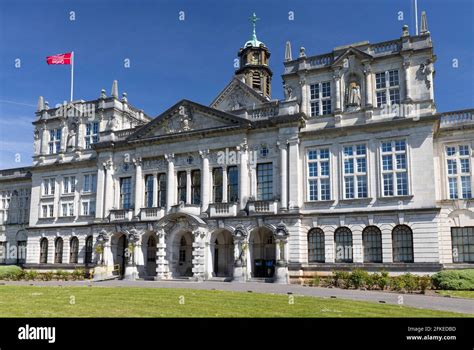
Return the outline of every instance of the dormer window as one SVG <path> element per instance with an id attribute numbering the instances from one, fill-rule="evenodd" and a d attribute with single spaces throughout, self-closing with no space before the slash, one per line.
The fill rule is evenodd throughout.
<path id="1" fill-rule="evenodd" d="M 98 142 L 99 138 L 99 124 L 98 122 L 95 122 L 91 123 L 87 123 L 86 126 L 85 147 L 87 149 L 91 149 L 91 144 L 96 143 Z"/>
<path id="2" fill-rule="evenodd" d="M 398 70 L 390 70 L 384 72 L 376 73 L 376 87 L 377 107 L 396 105 L 400 104 L 400 92 L 399 75 Z"/>
<path id="3" fill-rule="evenodd" d="M 61 140 L 62 130 L 59 128 L 55 129 L 51 129 L 50 132 L 49 150 L 49 154 L 53 154 L 58 153 L 60 152 Z"/>
<path id="4" fill-rule="evenodd" d="M 331 87 L 330 82 L 320 82 L 322 83 L 310 84 L 310 112 L 311 116 L 315 116 L 328 115 L 332 113 L 331 98 Z"/>

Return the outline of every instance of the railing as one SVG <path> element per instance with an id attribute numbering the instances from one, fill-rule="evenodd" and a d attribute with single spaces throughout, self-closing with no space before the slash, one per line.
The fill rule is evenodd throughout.
<path id="1" fill-rule="evenodd" d="M 248 112 L 250 115 L 251 119 L 264 119 L 278 115 L 278 113 L 279 109 L 277 105 L 273 105 L 271 106 L 266 106 L 256 109 L 250 110 L 249 108 Z"/>
<path id="2" fill-rule="evenodd" d="M 474 122 L 474 109 L 470 109 L 468 110 L 464 110 L 442 113 L 440 122 L 441 126 L 453 126 L 461 124 L 469 123 Z"/>
<path id="3" fill-rule="evenodd" d="M 278 209 L 278 202 L 274 200 L 258 200 L 256 201 L 249 201 L 248 204 L 248 208 L 249 214 L 276 214 Z"/>
<path id="4" fill-rule="evenodd" d="M 142 208 L 140 211 L 140 219 L 144 221 L 149 220 L 157 220 L 163 217 L 165 212 L 165 209 L 160 207 L 153 207 L 151 208 Z"/>
<path id="5" fill-rule="evenodd" d="M 222 216 L 236 216 L 237 214 L 237 203 L 213 203 L 209 204 L 209 213 L 211 217 Z"/>
<path id="6" fill-rule="evenodd" d="M 112 209 L 114 210 L 110 210 L 110 221 L 130 221 L 132 218 L 133 213 L 133 209 Z"/>
<path id="7" fill-rule="evenodd" d="M 384 42 L 375 44 L 371 46 L 371 50 L 372 50 L 374 54 L 389 53 L 398 52 L 400 49 L 400 42 L 398 41 L 387 41 L 389 42 Z"/>
<path id="8" fill-rule="evenodd" d="M 327 54 L 323 55 L 312 57 L 309 59 L 309 63 L 312 68 L 315 67 L 321 67 L 330 65 L 332 62 L 333 58 L 332 54 Z"/>

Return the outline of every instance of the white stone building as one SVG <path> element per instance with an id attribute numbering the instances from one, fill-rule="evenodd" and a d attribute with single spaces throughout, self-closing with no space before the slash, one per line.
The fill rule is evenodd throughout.
<path id="1" fill-rule="evenodd" d="M 362 268 L 374 271 L 429 273 L 445 268 L 474 267 L 474 215 L 473 202 L 474 110 L 438 113 L 434 102 L 434 52 L 424 15 L 420 35 L 412 36 L 404 26 L 401 38 L 374 44 L 363 42 L 337 47 L 327 54 L 307 56 L 303 47 L 295 60 L 287 43 L 283 77 L 285 99 L 272 101 L 268 48 L 254 36 L 239 51 L 240 67 L 231 81 L 208 107 L 188 100 L 179 101 L 154 119 L 129 104 L 126 94 L 119 98 L 117 81 L 108 97 L 104 90 L 96 101 L 77 101 L 51 109 L 40 97 L 36 114 L 33 167 L 3 171 L 0 177 L 0 193 L 6 201 L 15 190 L 29 206 L 29 225 L 17 219 L 8 222 L 5 204 L 0 210 L 3 219 L 0 239 L 4 245 L 27 241 L 26 262 L 7 258 L 4 263 L 20 263 L 29 268 L 42 269 L 96 268 L 96 274 L 149 279 L 191 278 L 200 280 L 215 278 L 242 281 L 262 279 L 283 283 L 338 269 Z"/>

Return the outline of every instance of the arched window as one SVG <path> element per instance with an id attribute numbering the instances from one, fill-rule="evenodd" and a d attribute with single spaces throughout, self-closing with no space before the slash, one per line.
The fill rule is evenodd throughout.
<path id="1" fill-rule="evenodd" d="M 352 233 L 350 229 L 346 227 L 341 227 L 336 230 L 334 235 L 335 245 L 336 250 L 335 253 L 335 262 L 338 263 L 344 262 L 347 263 L 353 263 L 352 244 Z"/>
<path id="2" fill-rule="evenodd" d="M 393 262 L 398 262 L 409 263 L 414 262 L 413 249 L 413 234 L 411 229 L 406 225 L 398 225 L 393 229 L 392 234 L 393 260 Z"/>
<path id="3" fill-rule="evenodd" d="M 48 241 L 46 238 L 42 238 L 40 242 L 40 262 L 41 264 L 45 264 L 47 263 L 48 255 Z"/>
<path id="4" fill-rule="evenodd" d="M 309 231 L 308 236 L 308 262 L 314 262 L 325 263 L 325 242 L 324 233 L 322 229 L 318 228 L 314 228 Z"/>
<path id="5" fill-rule="evenodd" d="M 92 236 L 88 236 L 86 239 L 85 248 L 85 258 L 84 263 L 87 264 L 92 264 L 92 260 L 93 242 L 93 238 Z"/>
<path id="6" fill-rule="evenodd" d="M 363 231 L 362 236 L 363 244 L 364 262 L 369 263 L 382 263 L 382 241 L 381 232 L 379 228 L 375 226 L 367 226 Z"/>
<path id="7" fill-rule="evenodd" d="M 55 240 L 55 257 L 54 261 L 56 264 L 60 264 L 62 263 L 63 247 L 63 239 L 59 237 Z"/>
<path id="8" fill-rule="evenodd" d="M 70 241 L 70 254 L 69 263 L 78 263 L 78 256 L 79 242 L 77 237 L 72 237 Z"/>

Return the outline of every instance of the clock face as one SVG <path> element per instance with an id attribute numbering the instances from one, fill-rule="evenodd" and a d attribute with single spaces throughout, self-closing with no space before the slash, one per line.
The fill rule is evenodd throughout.
<path id="1" fill-rule="evenodd" d="M 254 52 L 252 57 L 252 61 L 254 64 L 258 64 L 259 56 L 260 55 L 256 52 Z"/>

